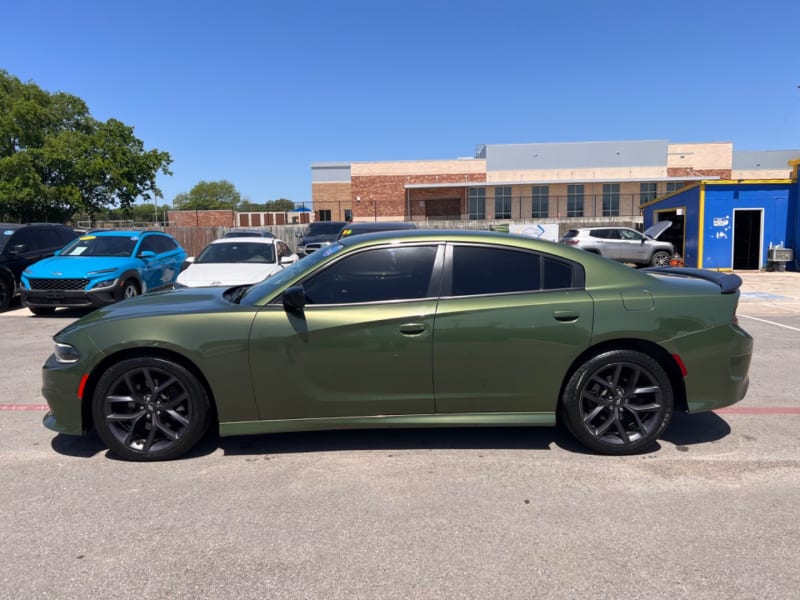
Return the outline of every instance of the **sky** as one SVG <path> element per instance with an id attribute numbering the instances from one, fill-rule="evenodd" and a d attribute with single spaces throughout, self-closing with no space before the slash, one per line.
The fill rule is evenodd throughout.
<path id="1" fill-rule="evenodd" d="M 800 148 L 800 3 L 796 0 L 549 0 L 459 0 L 292 0 L 136 0 L 4 0 L 0 69 L 51 92 L 62 91 L 83 98 L 96 120 L 115 118 L 134 128 L 145 148 L 169 152 L 173 176 L 157 176 L 165 204 L 201 181 L 228 180 L 246 200 L 259 203 L 280 198 L 310 204 L 312 163 L 444 159 L 473 156 L 478 144 L 631 140 L 667 140 L 673 143 L 733 141 L 735 150 L 788 150 Z"/>

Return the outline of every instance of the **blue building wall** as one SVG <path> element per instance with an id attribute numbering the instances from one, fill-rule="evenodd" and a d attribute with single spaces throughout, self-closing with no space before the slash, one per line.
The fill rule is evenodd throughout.
<path id="1" fill-rule="evenodd" d="M 717 269 L 733 269 L 733 238 L 735 210 L 753 210 L 762 211 L 761 267 L 766 263 L 768 247 L 781 244 L 794 249 L 794 255 L 798 254 L 796 246 L 800 215 L 796 209 L 798 189 L 797 183 L 731 182 L 704 182 L 679 193 L 650 204 L 644 208 L 644 221 L 646 228 L 659 220 L 659 213 L 682 208 L 685 217 L 684 230 L 685 245 L 684 258 L 686 266 Z M 794 198 L 792 209 L 794 213 L 790 219 L 790 197 Z"/>

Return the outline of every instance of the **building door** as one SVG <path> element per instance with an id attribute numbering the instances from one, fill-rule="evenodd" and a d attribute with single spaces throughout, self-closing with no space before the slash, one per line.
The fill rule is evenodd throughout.
<path id="1" fill-rule="evenodd" d="M 685 210 L 682 208 L 663 211 L 657 211 L 654 216 L 656 222 L 664 221 L 668 221 L 672 222 L 672 226 L 659 236 L 659 241 L 664 241 L 672 243 L 676 252 L 682 257 L 685 257 Z"/>
<path id="2" fill-rule="evenodd" d="M 734 209 L 733 214 L 733 269 L 752 270 L 759 270 L 762 263 L 761 256 L 763 226 L 763 209 Z"/>

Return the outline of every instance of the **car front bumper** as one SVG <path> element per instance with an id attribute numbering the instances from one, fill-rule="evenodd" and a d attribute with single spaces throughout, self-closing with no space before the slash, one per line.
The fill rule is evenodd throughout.
<path id="1" fill-rule="evenodd" d="M 105 306 L 118 301 L 117 286 L 94 291 L 76 290 L 31 290 L 21 289 L 21 295 L 22 303 L 27 306 L 42 307 L 96 307 Z"/>
<path id="2" fill-rule="evenodd" d="M 64 364 L 57 361 L 52 353 L 43 366 L 42 375 L 42 393 L 47 402 L 49 409 L 43 420 L 45 427 L 59 433 L 74 435 L 82 435 L 88 430 L 88 423 L 84 423 L 83 412 L 83 402 L 79 395 L 82 377 L 82 368 L 74 364 Z"/>

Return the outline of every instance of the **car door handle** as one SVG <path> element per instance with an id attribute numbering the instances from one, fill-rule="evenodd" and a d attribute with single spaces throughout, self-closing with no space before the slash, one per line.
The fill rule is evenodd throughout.
<path id="1" fill-rule="evenodd" d="M 572 311 L 560 310 L 562 311 L 554 311 L 553 315 L 556 320 L 560 322 L 573 322 L 578 320 L 580 316 L 580 312 Z"/>
<path id="2" fill-rule="evenodd" d="M 408 323 L 400 326 L 400 332 L 405 335 L 418 335 L 424 332 L 426 328 L 423 323 Z"/>

